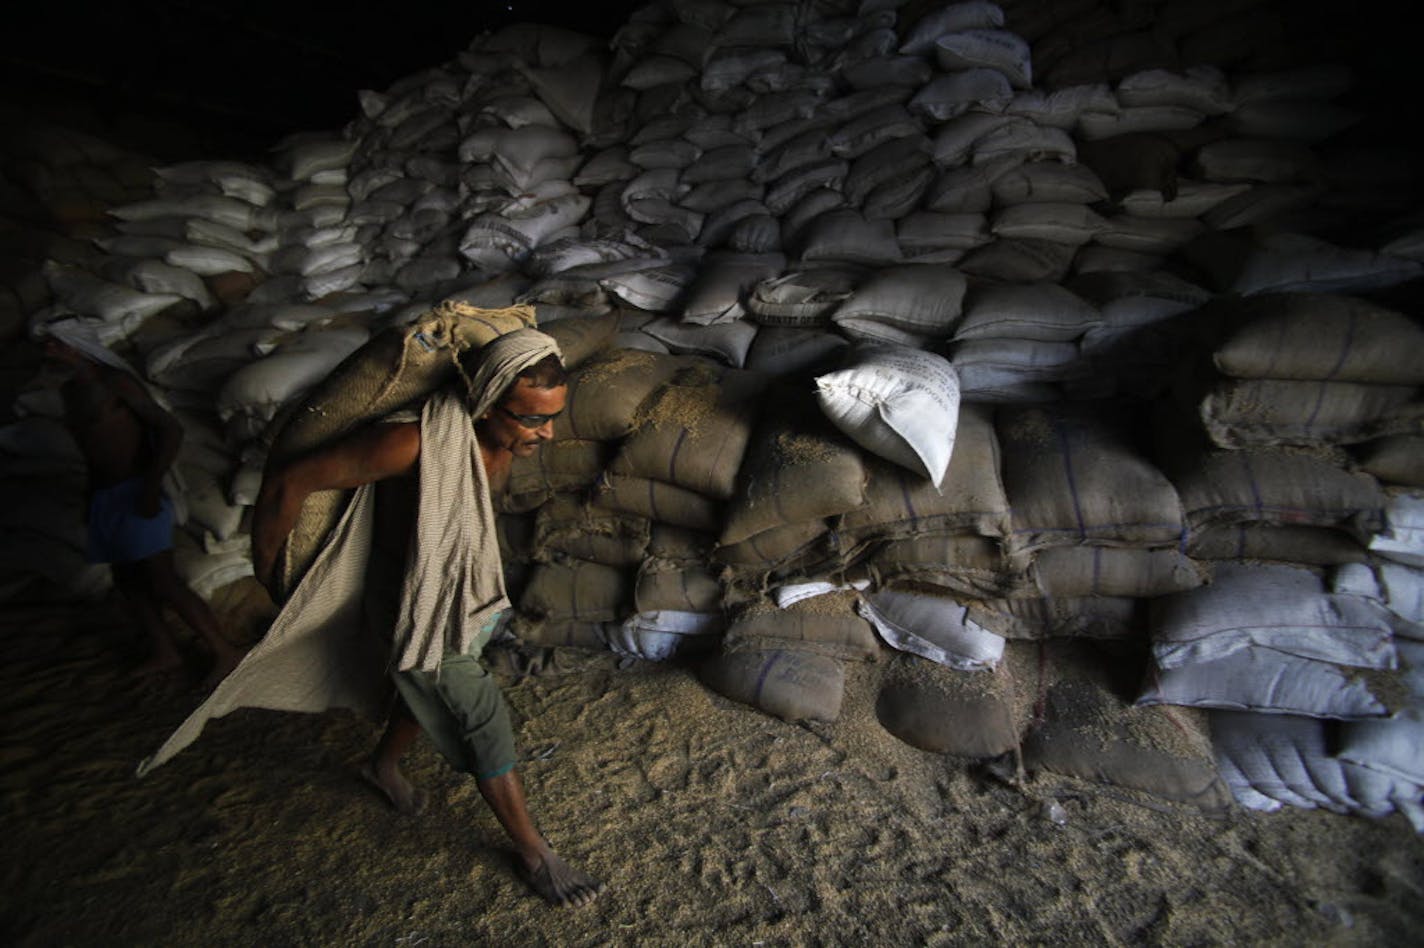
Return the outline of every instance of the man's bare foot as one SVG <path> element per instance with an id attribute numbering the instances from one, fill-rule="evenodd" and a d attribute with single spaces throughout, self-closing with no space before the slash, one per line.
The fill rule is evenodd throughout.
<path id="1" fill-rule="evenodd" d="M 397 811 L 405 815 L 418 815 L 424 811 L 428 804 L 428 794 L 412 785 L 398 769 L 380 769 L 371 761 L 367 761 L 361 767 L 360 774 L 367 782 L 380 791 Z"/>
<path id="2" fill-rule="evenodd" d="M 583 906 L 594 900 L 605 888 L 605 884 L 582 871 L 570 866 L 552 851 L 546 850 L 532 865 L 519 855 L 515 857 L 516 870 L 522 879 L 538 894 L 551 904 L 559 906 Z"/>

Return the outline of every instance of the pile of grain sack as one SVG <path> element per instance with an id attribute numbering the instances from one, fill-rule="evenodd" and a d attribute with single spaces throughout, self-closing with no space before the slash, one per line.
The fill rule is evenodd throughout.
<path id="1" fill-rule="evenodd" d="M 250 571 L 245 522 L 274 428 L 312 386 L 375 335 L 398 332 L 443 299 L 490 307 L 529 303 L 571 356 L 570 403 L 546 449 L 517 464 L 498 519 L 514 609 L 506 632 L 525 646 L 597 648 L 648 661 L 686 657 L 717 692 L 789 719 L 836 719 L 849 662 L 880 662 L 879 720 L 918 748 L 986 759 L 1021 749 L 1027 765 L 1205 806 L 1312 806 L 1377 815 L 1401 810 L 1420 828 L 1424 508 L 1421 326 L 1403 302 L 1424 268 L 1424 228 L 1398 212 L 1420 193 L 1411 156 L 1348 146 L 1350 70 L 1289 55 L 1269 3 L 1035 4 L 667 0 L 638 9 L 608 45 L 558 28 L 517 26 L 477 38 L 457 59 L 360 97 L 361 114 L 340 134 L 298 134 L 278 144 L 269 165 L 202 161 L 156 169 L 150 196 L 116 206 L 84 253 L 45 262 L 45 299 L 23 307 L 30 320 L 83 315 L 163 393 L 188 432 L 179 467 L 189 486 L 183 569 L 206 592 Z M 45 392 L 31 391 L 4 434 L 7 485 L 76 462 Z M 93 590 L 77 538 L 53 509 L 25 529 L 51 524 L 51 584 Z M 7 553 L 8 576 L 34 566 Z M 55 502 L 34 482 L 35 510 Z"/>

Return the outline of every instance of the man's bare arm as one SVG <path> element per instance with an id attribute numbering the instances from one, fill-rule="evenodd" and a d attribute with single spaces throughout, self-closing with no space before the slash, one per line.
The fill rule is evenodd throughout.
<path id="1" fill-rule="evenodd" d="M 270 470 L 264 478 L 254 509 L 251 530 L 254 573 L 270 590 L 278 555 L 300 513 L 302 502 L 313 492 L 331 489 L 349 489 L 411 472 L 417 464 L 420 453 L 420 426 L 416 423 L 376 424 L 359 430 L 333 444 Z"/>

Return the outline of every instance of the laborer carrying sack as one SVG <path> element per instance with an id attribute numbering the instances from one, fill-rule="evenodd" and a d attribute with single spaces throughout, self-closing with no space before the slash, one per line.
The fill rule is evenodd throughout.
<path id="1" fill-rule="evenodd" d="M 538 893 L 554 904 L 584 904 L 601 891 L 602 884 L 564 863 L 532 825 L 516 772 L 513 732 L 502 696 L 478 658 L 502 611 L 509 607 L 499 557 L 490 493 L 502 490 L 513 458 L 531 455 L 553 434 L 552 420 L 565 406 L 567 383 L 556 341 L 527 325 L 503 332 L 479 346 L 450 347 L 472 314 L 448 310 L 435 313 L 449 366 L 415 382 L 403 375 L 416 331 L 407 332 L 397 371 L 347 410 L 330 382 L 318 396 L 332 418 L 311 409 L 311 397 L 276 440 L 282 454 L 268 467 L 253 518 L 254 567 L 279 594 L 297 579 L 265 639 L 139 770 L 148 772 L 195 739 L 206 721 L 240 707 L 314 711 L 343 706 L 379 718 L 389 712 L 388 728 L 362 775 L 404 812 L 418 813 L 426 801 L 398 769 L 400 756 L 423 727 L 455 768 L 475 775 L 479 789 L 516 846 L 515 868 Z M 290 536 L 302 520 L 303 502 L 318 491 L 354 491 L 308 565 L 293 562 Z M 386 505 L 405 486 L 414 488 L 415 529 L 407 521 L 390 532 L 409 539 L 404 550 L 386 540 Z M 425 397 L 417 419 L 379 411 L 394 391 Z M 329 429 L 313 451 L 292 450 L 291 425 Z M 374 377 L 358 363 L 339 367 L 336 374 L 371 385 Z M 495 311 L 494 317 L 524 322 L 524 312 Z M 465 384 L 428 385 L 456 374 Z M 401 699 L 391 702 L 392 678 Z"/>

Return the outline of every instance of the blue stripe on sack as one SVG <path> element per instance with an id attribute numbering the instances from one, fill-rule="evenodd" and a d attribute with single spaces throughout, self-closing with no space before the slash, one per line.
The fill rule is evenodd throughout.
<path id="1" fill-rule="evenodd" d="M 672 483 L 679 483 L 676 477 L 677 459 L 679 453 L 682 448 L 689 433 L 688 429 L 684 427 L 680 431 L 673 447 L 669 454 L 667 470 L 667 480 Z"/>
<path id="2" fill-rule="evenodd" d="M 783 657 L 783 652 L 773 652 L 763 665 L 756 682 L 752 696 L 753 702 L 759 703 L 761 698 L 764 687 L 772 669 Z"/>
<path id="3" fill-rule="evenodd" d="M 1352 349 L 1355 337 L 1357 321 L 1355 312 L 1351 310 L 1348 315 L 1345 338 L 1335 365 L 1326 376 L 1326 380 L 1333 380 L 1342 369 Z"/>
<path id="4" fill-rule="evenodd" d="M 1081 509 L 1080 498 L 1072 463 L 1072 451 L 1067 435 L 1062 426 L 1059 419 L 1048 416 L 1061 445 L 1064 468 L 1073 504 L 1075 518 L 1080 539 L 1087 539 L 1087 531 Z"/>
<path id="5" fill-rule="evenodd" d="M 906 521 L 912 524 L 918 524 L 919 517 L 912 500 L 911 489 L 908 479 L 903 473 L 897 470 L 896 474 L 907 516 Z"/>
<path id="6" fill-rule="evenodd" d="M 1252 491 L 1253 507 L 1260 515 L 1264 513 L 1264 504 L 1261 497 L 1259 486 L 1248 456 L 1246 452 L 1237 452 L 1247 479 L 1248 485 Z"/>

